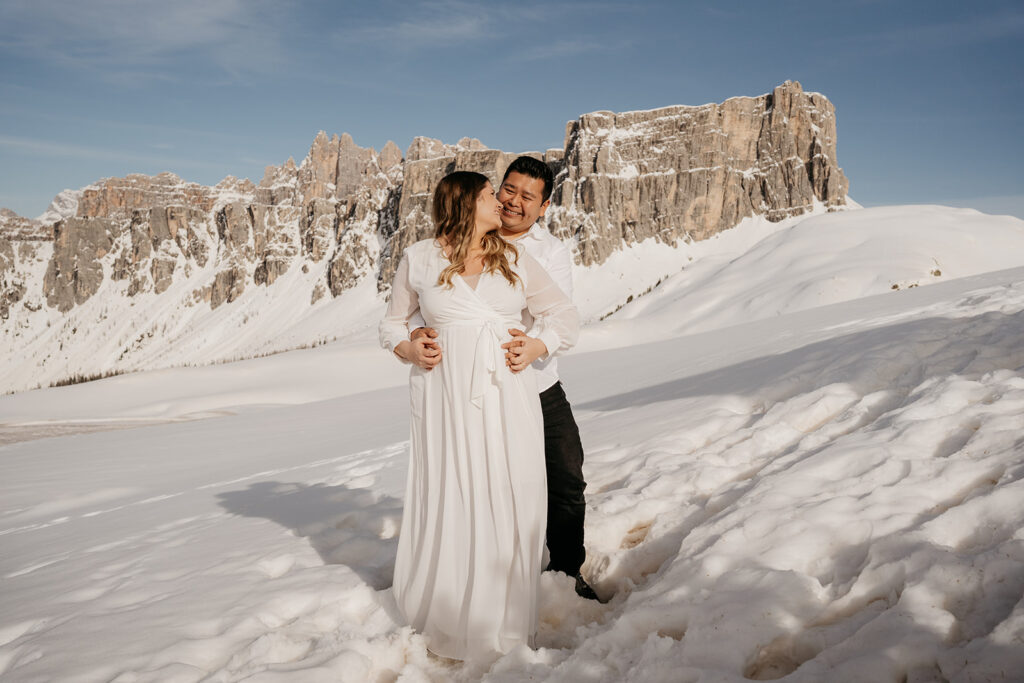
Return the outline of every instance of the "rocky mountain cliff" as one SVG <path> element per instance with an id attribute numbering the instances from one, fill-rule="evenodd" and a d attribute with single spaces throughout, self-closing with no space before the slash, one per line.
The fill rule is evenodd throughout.
<path id="1" fill-rule="evenodd" d="M 356 290 L 386 291 L 404 247 L 430 234 L 430 195 L 439 178 L 454 170 L 480 170 L 496 183 L 515 154 L 489 149 L 477 140 L 464 139 L 453 145 L 417 137 L 404 154 L 390 141 L 381 151 L 359 147 L 348 134 L 331 137 L 320 131 L 302 163 L 268 167 L 259 184 L 230 177 L 212 187 L 186 182 L 171 173 L 106 179 L 80 190 L 62 192 L 38 221 L 0 212 L 0 315 L 4 348 L 12 350 L 10 363 L 0 368 L 0 390 L 21 390 L 70 376 L 191 362 L 207 362 L 272 351 L 343 335 L 308 322 L 316 309 Z M 601 265 L 615 250 L 652 238 L 666 244 L 705 239 L 755 214 L 774 221 L 820 208 L 832 209 L 845 205 L 848 183 L 836 161 L 835 109 L 823 95 L 804 92 L 799 83 L 787 82 L 762 97 L 736 97 L 722 103 L 623 113 L 594 112 L 567 124 L 564 148 L 536 154 L 556 170 L 556 183 L 546 227 L 571 243 L 580 266 Z M 209 324 L 245 326 L 246 332 L 215 340 L 199 331 Z M 287 308 L 271 320 L 267 308 Z"/>

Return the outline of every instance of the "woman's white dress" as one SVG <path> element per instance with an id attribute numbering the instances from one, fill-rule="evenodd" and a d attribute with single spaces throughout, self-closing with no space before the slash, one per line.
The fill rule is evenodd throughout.
<path id="1" fill-rule="evenodd" d="M 429 649 L 439 655 L 460 659 L 508 651 L 521 643 L 532 646 L 537 623 L 538 585 L 545 537 L 546 487 L 542 418 L 537 387 L 531 367 L 515 375 L 506 367 L 501 344 L 511 339 L 508 328 L 521 328 L 524 308 L 538 320 L 531 334 L 543 340 L 552 354 L 574 345 L 580 324 L 575 308 L 539 264 L 523 251 L 515 268 L 523 285 L 514 287 L 500 274 L 481 273 L 475 289 L 455 275 L 451 289 L 436 285 L 439 275 L 449 262 L 435 240 L 425 240 L 408 247 L 397 270 L 387 313 L 380 327 L 381 344 L 390 349 L 409 336 L 408 321 L 418 310 L 428 326 L 436 328 L 444 360 L 430 372 L 411 366 L 410 381 L 411 443 L 407 488 L 393 583 L 397 605 L 409 624 L 429 638 Z"/>

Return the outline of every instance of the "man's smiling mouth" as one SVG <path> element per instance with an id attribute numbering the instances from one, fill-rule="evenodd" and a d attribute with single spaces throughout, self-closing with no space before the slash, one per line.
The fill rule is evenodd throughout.
<path id="1" fill-rule="evenodd" d="M 507 215 L 514 216 L 523 216 L 524 214 L 520 212 L 516 212 L 511 210 L 507 208 L 503 208 L 501 211 Z"/>

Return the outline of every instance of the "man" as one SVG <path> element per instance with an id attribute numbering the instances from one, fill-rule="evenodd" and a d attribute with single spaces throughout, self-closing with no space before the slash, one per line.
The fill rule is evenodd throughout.
<path id="1" fill-rule="evenodd" d="M 547 539 L 550 561 L 546 569 L 564 573 L 575 578 L 577 594 L 596 601 L 598 597 L 582 576 L 580 570 L 585 558 L 584 540 L 585 486 L 582 470 L 583 452 L 578 429 L 558 376 L 556 359 L 543 356 L 532 364 L 536 371 L 543 414 L 548 492 Z M 554 178 L 546 163 L 530 157 L 520 156 L 506 170 L 497 197 L 502 206 L 500 235 L 520 246 L 543 266 L 568 297 L 572 299 L 571 256 L 565 245 L 537 223 L 549 207 Z M 535 353 L 527 353 L 527 345 L 536 343 L 536 331 L 532 329 L 527 333 L 510 329 L 515 338 L 503 346 L 507 351 L 506 358 L 510 366 L 516 366 L 521 356 L 536 357 Z M 423 334 L 436 338 L 435 330 L 420 327 L 411 334 L 413 339 Z M 534 321 L 526 319 L 527 327 Z M 442 357 L 438 348 L 437 361 Z"/>

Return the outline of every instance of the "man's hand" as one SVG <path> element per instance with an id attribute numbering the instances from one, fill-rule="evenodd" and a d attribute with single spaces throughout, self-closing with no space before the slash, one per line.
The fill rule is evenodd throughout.
<path id="1" fill-rule="evenodd" d="M 428 336 L 422 334 L 413 340 L 404 340 L 394 347 L 395 354 L 422 369 L 429 371 L 441 362 L 442 356 L 440 346 Z"/>
<path id="2" fill-rule="evenodd" d="M 506 352 L 505 356 L 507 365 L 513 373 L 518 373 L 527 367 L 538 358 L 548 353 L 546 345 L 539 339 L 527 336 L 525 332 L 514 328 L 507 331 L 515 338 L 501 346 Z"/>
<path id="3" fill-rule="evenodd" d="M 412 331 L 410 335 L 410 340 L 415 340 L 419 337 L 424 336 L 424 335 L 431 339 L 436 339 L 438 335 L 437 331 L 433 328 L 429 327 L 419 327 Z"/>
<path id="4" fill-rule="evenodd" d="M 428 371 L 441 362 L 442 354 L 439 346 L 435 340 L 438 336 L 437 330 L 430 327 L 418 327 L 410 333 L 410 340 L 413 345 L 412 350 L 413 356 L 407 359 L 419 367 Z"/>

